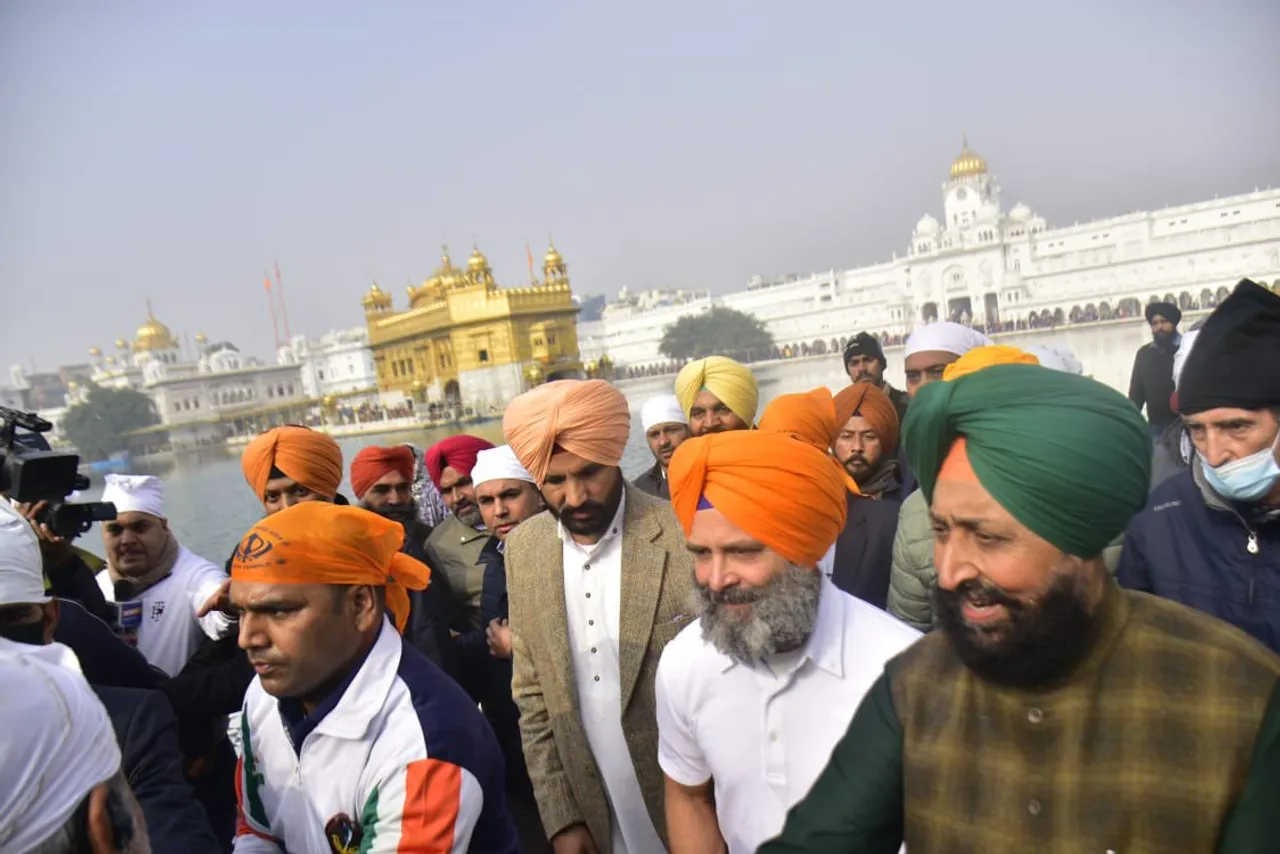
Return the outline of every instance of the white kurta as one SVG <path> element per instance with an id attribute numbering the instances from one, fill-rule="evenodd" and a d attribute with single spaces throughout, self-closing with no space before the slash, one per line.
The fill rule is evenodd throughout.
<path id="1" fill-rule="evenodd" d="M 170 574 L 143 592 L 138 599 L 142 604 L 142 619 L 137 631 L 137 647 L 149 662 L 171 676 L 177 675 L 195 651 L 204 634 L 215 639 L 225 634 L 235 622 L 223 613 L 215 611 L 198 620 L 194 614 L 228 577 L 222 568 L 180 546 L 178 556 Z M 99 585 L 107 601 L 115 601 L 113 584 L 106 569 L 96 575 Z"/>
<path id="2" fill-rule="evenodd" d="M 611 810 L 612 846 L 615 854 L 648 854 L 665 851 L 647 809 L 622 727 L 619 640 L 622 558 L 621 539 L 625 505 L 625 495 L 605 536 L 591 547 L 576 543 L 562 525 L 557 528 L 563 544 L 564 585 L 569 643 L 577 689 L 579 712 L 588 742 L 602 777 Z"/>
<path id="3" fill-rule="evenodd" d="M 713 780 L 718 825 L 731 854 L 747 854 L 782 830 L 787 810 L 804 796 L 827 763 L 834 746 L 844 734 L 863 696 L 884 670 L 886 662 L 917 640 L 919 633 L 885 613 L 824 581 L 812 633 L 803 648 L 769 663 L 742 664 L 721 653 L 702 638 L 700 623 L 689 624 L 664 650 L 658 668 L 656 685 L 660 764 L 666 776 L 687 787 Z"/>

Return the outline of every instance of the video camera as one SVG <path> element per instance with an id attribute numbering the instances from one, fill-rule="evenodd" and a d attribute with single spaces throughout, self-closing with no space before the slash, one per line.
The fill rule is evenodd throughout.
<path id="1" fill-rule="evenodd" d="M 114 520 L 117 516 L 115 505 L 103 502 L 75 503 L 64 500 L 74 491 L 87 489 L 91 481 L 78 473 L 80 458 L 74 454 L 52 451 L 42 434 L 53 428 L 49 422 L 35 415 L 0 406 L 0 492 L 18 503 L 48 502 L 35 521 L 47 525 L 54 534 L 69 540 L 88 531 L 94 522 Z M 20 427 L 27 433 L 18 433 Z"/>

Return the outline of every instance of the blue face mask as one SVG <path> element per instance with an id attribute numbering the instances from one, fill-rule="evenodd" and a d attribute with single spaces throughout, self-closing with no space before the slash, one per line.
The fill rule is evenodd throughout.
<path id="1" fill-rule="evenodd" d="M 1228 462 L 1216 467 L 1204 465 L 1203 469 L 1206 481 L 1219 495 L 1232 500 L 1246 502 L 1258 501 L 1266 496 L 1280 479 L 1280 467 L 1275 458 L 1276 449 L 1280 441 L 1280 432 L 1271 446 L 1246 457 Z"/>

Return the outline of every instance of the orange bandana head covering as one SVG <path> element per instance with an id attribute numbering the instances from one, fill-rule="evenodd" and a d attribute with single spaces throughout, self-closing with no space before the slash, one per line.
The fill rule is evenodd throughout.
<path id="1" fill-rule="evenodd" d="M 843 389 L 835 396 L 834 403 L 839 430 L 855 415 L 865 418 L 875 431 L 885 454 L 894 454 L 898 445 L 900 426 L 897 411 L 888 395 L 873 383 L 862 382 L 853 384 Z"/>
<path id="2" fill-rule="evenodd" d="M 843 422 L 837 421 L 836 407 L 831 394 L 827 388 L 821 387 L 808 392 L 782 395 L 774 399 L 766 408 L 759 421 L 759 429 L 766 432 L 783 433 L 827 453 L 842 475 L 846 489 L 855 494 L 861 494 L 856 483 L 830 451 L 838 435 Z"/>
<path id="3" fill-rule="evenodd" d="M 1039 358 L 1018 348 L 1000 345 L 989 345 L 975 348 L 962 355 L 959 359 L 946 367 L 943 374 L 943 381 L 955 380 L 991 366 L 1007 364 L 1021 364 L 1040 365 Z"/>
<path id="4" fill-rule="evenodd" d="M 561 380 L 544 384 L 518 396 L 508 405 L 502 422 L 505 438 L 518 459 L 539 485 L 543 483 L 552 454 L 557 447 L 601 465 L 616 466 L 620 463 L 630 434 L 630 412 L 626 398 L 616 387 L 602 380 Z"/>
<path id="5" fill-rule="evenodd" d="M 830 455 L 787 434 L 762 431 L 732 431 L 693 438 L 679 445 L 670 463 L 669 476 L 673 509 L 687 536 L 703 499 L 744 531 L 786 559 L 808 569 L 816 566 L 842 531 L 847 518 L 846 487 L 839 468 Z"/>
<path id="6" fill-rule="evenodd" d="M 331 499 L 336 495 L 343 476 L 341 450 L 335 441 L 327 434 L 299 426 L 281 426 L 257 436 L 245 449 L 241 459 L 242 469 L 246 480 L 261 501 L 273 468 L 315 493 Z"/>
<path id="7" fill-rule="evenodd" d="M 313 501 L 300 503 L 262 519 L 245 535 L 232 557 L 231 580 L 272 584 L 372 585 L 386 587 L 387 606 L 402 633 L 409 617 L 408 589 L 426 589 L 430 579 L 430 568 L 400 551 L 404 540 L 404 529 L 399 523 L 360 508 Z"/>

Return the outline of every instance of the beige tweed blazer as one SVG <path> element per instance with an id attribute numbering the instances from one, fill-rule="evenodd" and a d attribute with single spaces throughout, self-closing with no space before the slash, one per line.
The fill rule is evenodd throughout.
<path id="1" fill-rule="evenodd" d="M 548 838 L 573 824 L 586 823 L 601 854 L 611 854 L 610 812 L 603 785 L 581 721 L 569 646 L 563 572 L 563 552 L 555 518 L 545 512 L 522 523 L 508 538 L 505 549 L 513 655 L 513 695 L 519 710 L 523 749 Z M 623 729 L 648 811 L 664 843 L 667 839 L 663 803 L 663 775 L 657 760 L 658 734 L 655 705 L 655 673 L 662 650 L 694 617 L 691 601 L 692 563 L 679 525 L 668 502 L 650 496 L 627 483 L 622 538 L 619 650 Z"/>

